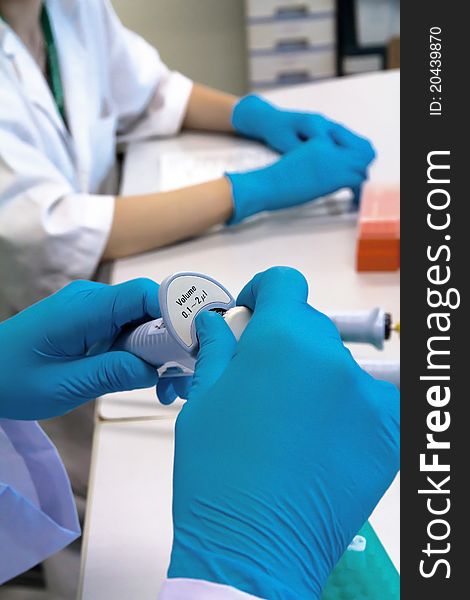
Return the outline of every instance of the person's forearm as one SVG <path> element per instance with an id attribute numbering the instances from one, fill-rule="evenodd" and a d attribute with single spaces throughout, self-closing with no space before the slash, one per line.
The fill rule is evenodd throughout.
<path id="1" fill-rule="evenodd" d="M 183 128 L 210 131 L 233 132 L 233 128 L 231 123 L 233 108 L 238 99 L 236 96 L 229 94 L 198 84 L 194 84 L 183 123 Z"/>
<path id="2" fill-rule="evenodd" d="M 172 191 L 144 195 L 116 198 L 115 209 L 111 231 L 103 256 L 104 261 L 119 258 L 147 251 L 201 234 L 212 226 L 228 222 L 234 210 L 230 183 L 225 177 L 209 182 Z"/>

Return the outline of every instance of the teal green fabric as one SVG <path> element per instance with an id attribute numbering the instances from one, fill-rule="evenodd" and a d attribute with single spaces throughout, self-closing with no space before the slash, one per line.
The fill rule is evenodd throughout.
<path id="1" fill-rule="evenodd" d="M 64 122 L 66 121 L 65 100 L 60 71 L 59 59 L 52 28 L 47 10 L 45 5 L 43 5 L 41 16 L 41 24 L 45 41 L 47 54 L 47 65 L 49 84 L 58 110 Z"/>
<path id="2" fill-rule="evenodd" d="M 360 368 L 342 342 L 336 327 L 328 318 L 307 304 L 307 284 L 300 272 L 286 268 L 274 268 L 256 276 L 240 293 L 237 302 L 255 311 L 238 344 L 221 316 L 210 312 L 200 314 L 196 321 L 200 347 L 192 389 L 176 423 L 173 512 L 174 539 L 168 576 L 200 579 L 228 585 L 268 600 L 301 600 L 318 598 L 331 572 L 397 473 L 399 462 L 399 395 L 395 386 L 375 380 Z"/>
<path id="3" fill-rule="evenodd" d="M 367 540 L 365 552 L 346 551 L 328 579 L 321 596 L 322 600 L 400 600 L 400 577 L 390 558 L 381 543 L 370 523 L 366 523 L 359 533 Z"/>

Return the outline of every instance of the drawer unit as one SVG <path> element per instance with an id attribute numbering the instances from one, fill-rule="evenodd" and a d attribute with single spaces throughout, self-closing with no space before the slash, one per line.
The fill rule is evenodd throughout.
<path id="1" fill-rule="evenodd" d="M 296 84 L 335 76 L 337 71 L 336 48 L 336 0 L 245 0 L 249 82 L 252 89 Z"/>
<path id="2" fill-rule="evenodd" d="M 267 55 L 252 56 L 249 62 L 251 87 L 260 87 L 279 86 L 300 83 L 334 76 L 336 72 L 336 55 L 334 50 L 314 50 L 307 52 L 290 52 Z"/>
<path id="3" fill-rule="evenodd" d="M 248 20 L 253 20 L 275 18 L 284 18 L 307 17 L 316 15 L 320 13 L 327 13 L 335 10 L 335 0 L 246 0 L 246 11 Z"/>
<path id="4" fill-rule="evenodd" d="M 269 52 L 297 51 L 306 50 L 320 46 L 327 46 L 334 47 L 336 36 L 334 14 L 316 19 L 290 19 L 274 20 L 268 23 L 248 24 L 247 33 L 249 49 L 250 53 Z"/>

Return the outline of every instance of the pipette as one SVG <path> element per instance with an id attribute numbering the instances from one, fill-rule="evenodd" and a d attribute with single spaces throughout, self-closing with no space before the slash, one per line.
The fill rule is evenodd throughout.
<path id="1" fill-rule="evenodd" d="M 350 342 L 371 344 L 381 351 L 383 349 L 384 341 L 390 339 L 392 328 L 392 319 L 391 314 L 378 307 L 369 310 L 359 311 L 339 312 L 328 315 L 335 323 L 341 335 L 343 341 Z"/>
<path id="2" fill-rule="evenodd" d="M 125 350 L 141 358 L 158 369 L 160 376 L 186 375 L 193 374 L 198 345 L 195 327 L 195 317 L 203 310 L 215 310 L 223 314 L 236 305 L 231 294 L 219 283 L 209 276 L 192 272 L 179 272 L 165 279 L 159 288 L 159 301 L 162 317 L 145 323 L 128 332 L 124 332 L 116 341 L 114 348 Z"/>
<path id="3" fill-rule="evenodd" d="M 195 326 L 195 317 L 203 310 L 213 310 L 221 312 L 238 341 L 251 317 L 251 312 L 248 308 L 240 306 L 236 307 L 234 298 L 225 287 L 209 276 L 193 272 L 181 272 L 166 278 L 162 283 L 159 290 L 159 301 L 162 317 L 145 323 L 120 335 L 113 348 L 131 352 L 157 368 L 161 377 L 191 375 L 194 370 L 197 355 L 198 343 Z M 391 316 L 379 308 L 368 311 L 358 311 L 330 314 L 344 342 L 368 342 L 379 348 L 383 346 L 383 340 L 389 338 L 391 326 Z M 391 381 L 396 384 L 399 379 L 399 364 L 380 361 L 364 361 L 364 368 L 377 378 Z"/>

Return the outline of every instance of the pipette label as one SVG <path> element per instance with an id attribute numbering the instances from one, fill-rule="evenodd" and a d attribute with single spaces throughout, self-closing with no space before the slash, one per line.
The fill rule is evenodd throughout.
<path id="1" fill-rule="evenodd" d="M 169 332 L 183 348 L 190 352 L 198 347 L 194 321 L 197 314 L 202 310 L 207 310 L 219 308 L 227 309 L 234 305 L 234 299 L 224 287 L 210 277 L 200 274 L 187 272 L 175 274 L 165 280 L 160 287 L 159 298 L 163 320 Z"/>

